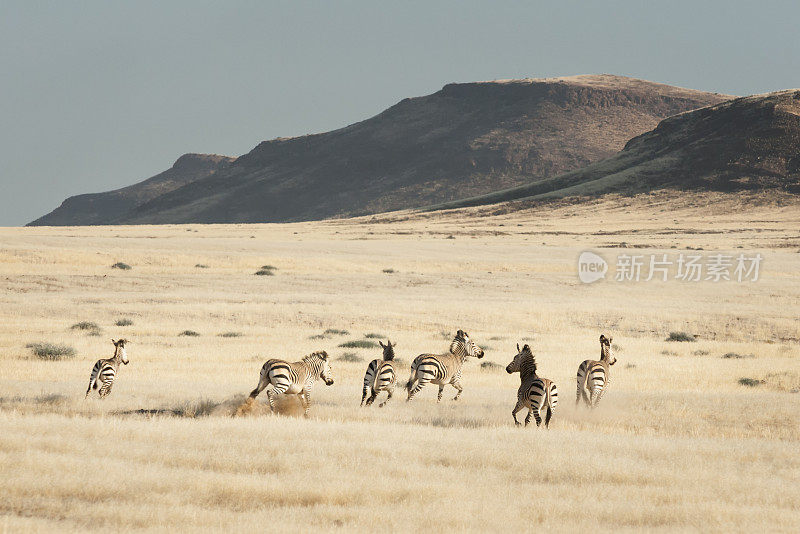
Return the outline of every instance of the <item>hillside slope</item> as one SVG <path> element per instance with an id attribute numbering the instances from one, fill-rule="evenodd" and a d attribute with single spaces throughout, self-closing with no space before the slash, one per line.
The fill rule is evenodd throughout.
<path id="1" fill-rule="evenodd" d="M 188 183 L 208 176 L 229 164 L 234 158 L 219 155 L 197 154 L 185 154 L 179 158 L 171 168 L 139 183 L 119 189 L 102 193 L 86 194 L 69 197 L 55 210 L 30 223 L 29 226 L 98 225 L 111 223 L 137 206 L 178 188 Z"/>
<path id="2" fill-rule="evenodd" d="M 103 222 L 118 223 L 269 222 L 318 219 L 418 207 L 492 192 L 577 169 L 618 152 L 630 138 L 653 128 L 663 117 L 722 101 L 730 97 L 617 76 L 594 75 L 547 79 L 506 80 L 448 85 L 432 95 L 404 100 L 372 118 L 332 132 L 295 138 L 267 141 L 214 174 L 154 198 Z"/>
<path id="3" fill-rule="evenodd" d="M 549 179 L 459 201 L 437 205 L 433 208 L 454 208 L 480 205 L 525 198 L 548 198 L 616 192 L 628 194 L 667 188 L 690 190 L 734 191 L 745 190 L 774 190 L 800 194 L 800 89 L 777 92 L 740 98 L 666 119 L 653 130 L 630 140 L 620 153 L 581 169 L 563 174 Z"/>

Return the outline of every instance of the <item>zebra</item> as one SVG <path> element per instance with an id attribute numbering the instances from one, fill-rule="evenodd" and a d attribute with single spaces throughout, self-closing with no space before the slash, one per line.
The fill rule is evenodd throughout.
<path id="1" fill-rule="evenodd" d="M 270 359 L 262 366 L 258 386 L 248 395 L 251 403 L 268 385 L 272 384 L 273 388 L 267 392 L 271 412 L 275 413 L 274 397 L 273 393 L 284 394 L 295 394 L 299 396 L 304 408 L 304 416 L 307 417 L 310 405 L 310 393 L 315 380 L 320 377 L 329 386 L 334 383 L 331 366 L 328 360 L 328 354 L 324 351 L 316 351 L 306 356 L 297 362 L 290 362 L 279 359 Z"/>
<path id="2" fill-rule="evenodd" d="M 383 350 L 383 359 L 374 359 L 368 366 L 364 378 L 361 405 L 370 406 L 374 401 L 380 392 L 386 391 L 388 395 L 386 400 L 378 406 L 383 407 L 392 397 L 395 388 L 396 376 L 393 360 L 395 356 L 394 350 L 394 346 L 388 338 L 386 346 L 380 340 L 379 343 Z"/>
<path id="3" fill-rule="evenodd" d="M 126 353 L 125 344 L 130 342 L 124 339 L 120 339 L 116 341 L 112 339 L 115 349 L 113 357 L 108 359 L 101 359 L 96 362 L 91 372 L 89 384 L 86 392 L 85 399 L 87 398 L 92 389 L 98 389 L 98 381 L 101 385 L 99 391 L 99 396 L 104 399 L 110 392 L 118 369 L 121 363 L 127 365 L 129 361 Z"/>
<path id="4" fill-rule="evenodd" d="M 411 374 L 406 386 L 408 394 L 407 401 L 411 400 L 427 383 L 431 382 L 439 386 L 437 403 L 441 401 L 445 385 L 450 384 L 456 389 L 457 393 L 453 400 L 458 400 L 463 390 L 460 380 L 463 363 L 469 355 L 481 359 L 484 355 L 484 351 L 469 339 L 468 334 L 462 330 L 459 330 L 451 343 L 448 353 L 440 354 L 421 354 L 414 359 L 411 366 Z"/>
<path id="5" fill-rule="evenodd" d="M 617 360 L 612 354 L 611 347 L 612 337 L 607 338 L 603 335 L 599 337 L 601 348 L 600 361 L 592 360 L 585 360 L 580 365 L 577 374 L 577 382 L 576 407 L 582 398 L 588 407 L 596 407 L 610 383 L 610 366 L 615 364 Z"/>
<path id="6" fill-rule="evenodd" d="M 546 409 L 545 427 L 549 429 L 549 423 L 553 412 L 558 402 L 558 393 L 556 384 L 549 379 L 538 377 L 536 373 L 537 367 L 536 361 L 529 345 L 525 344 L 521 349 L 517 343 L 517 354 L 506 368 L 507 373 L 511 374 L 516 372 L 520 373 L 521 384 L 517 393 L 517 402 L 515 407 L 512 411 L 512 416 L 516 425 L 520 425 L 515 414 L 523 408 L 528 408 L 528 413 L 525 419 L 525 426 L 529 425 L 532 414 L 536 421 L 538 428 L 542 421 L 541 412 Z"/>

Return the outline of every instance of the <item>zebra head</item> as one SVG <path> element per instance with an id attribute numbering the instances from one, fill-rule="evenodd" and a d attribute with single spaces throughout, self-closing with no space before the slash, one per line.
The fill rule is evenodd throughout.
<path id="1" fill-rule="evenodd" d="M 609 337 L 607 338 L 603 335 L 600 336 L 601 352 L 601 361 L 608 361 L 609 365 L 614 365 L 617 360 L 615 356 L 613 356 L 612 351 L 611 344 L 613 340 L 613 337 Z"/>
<path id="2" fill-rule="evenodd" d="M 532 365 L 532 371 L 536 372 L 536 365 L 535 358 L 532 353 L 530 346 L 526 344 L 520 349 L 519 343 L 517 345 L 517 353 L 514 358 L 506 367 L 507 373 L 512 374 L 518 372 L 522 372 L 524 366 L 529 369 Z"/>
<path id="3" fill-rule="evenodd" d="M 322 378 L 326 385 L 331 386 L 334 382 L 334 380 L 331 366 L 328 360 L 328 356 L 327 352 L 323 351 L 320 351 L 313 354 L 318 357 L 321 363 L 320 368 L 320 377 Z"/>
<path id="4" fill-rule="evenodd" d="M 395 344 L 393 345 L 390 340 L 387 339 L 387 343 L 385 346 L 380 340 L 379 343 L 383 350 L 383 361 L 390 361 L 394 359 L 395 355 L 394 350 Z"/>
<path id="5" fill-rule="evenodd" d="M 120 339 L 117 341 L 110 339 L 115 346 L 115 351 L 114 358 L 118 358 L 123 364 L 127 365 L 129 362 L 125 348 L 125 344 L 129 342 L 124 339 Z"/>
<path id="6" fill-rule="evenodd" d="M 468 334 L 462 330 L 459 330 L 451 343 L 449 350 L 451 354 L 464 358 L 468 356 L 475 357 L 479 359 L 483 358 L 485 352 L 473 342 L 469 338 Z"/>

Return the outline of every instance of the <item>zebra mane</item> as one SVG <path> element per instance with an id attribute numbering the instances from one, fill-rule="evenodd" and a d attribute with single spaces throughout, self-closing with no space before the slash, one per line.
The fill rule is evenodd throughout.
<path id="1" fill-rule="evenodd" d="M 390 343 L 386 345 L 382 345 L 384 350 L 383 351 L 383 357 L 384 361 L 390 361 L 394 359 L 395 357 L 394 346 L 389 342 Z"/>
<path id="2" fill-rule="evenodd" d="M 521 380 L 531 375 L 536 375 L 537 367 L 536 359 L 529 345 L 526 343 L 520 351 L 520 370 Z"/>
<path id="3" fill-rule="evenodd" d="M 465 339 L 468 335 L 463 331 L 459 329 L 450 345 L 449 352 L 452 354 L 456 354 L 460 346 L 464 347 L 463 346 L 465 343 Z"/>
<path id="4" fill-rule="evenodd" d="M 324 351 L 316 351 L 302 358 L 302 362 L 309 363 L 317 361 L 327 360 L 328 354 Z"/>

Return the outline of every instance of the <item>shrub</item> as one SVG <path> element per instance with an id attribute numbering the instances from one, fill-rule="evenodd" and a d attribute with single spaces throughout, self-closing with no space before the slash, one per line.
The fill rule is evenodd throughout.
<path id="1" fill-rule="evenodd" d="M 262 269 L 255 272 L 255 275 L 260 276 L 272 276 L 275 274 L 272 270 L 266 269 Z"/>
<path id="2" fill-rule="evenodd" d="M 353 352 L 345 352 L 336 360 L 341 361 L 355 363 L 363 361 L 363 358 L 359 356 Z"/>
<path id="3" fill-rule="evenodd" d="M 696 341 L 696 337 L 694 335 L 683 332 L 670 332 L 669 336 L 667 337 L 666 341 L 677 342 L 692 342 Z"/>
<path id="4" fill-rule="evenodd" d="M 349 333 L 347 330 L 333 329 L 327 329 L 322 333 L 325 335 L 349 335 Z"/>
<path id="5" fill-rule="evenodd" d="M 673 356 L 677 356 L 678 354 L 678 353 L 673 351 L 667 350 L 662 350 L 661 353 L 663 355 Z"/>
<path id="6" fill-rule="evenodd" d="M 311 340 L 324 339 L 328 339 L 326 338 L 329 337 L 323 334 L 316 334 L 314 335 L 309 336 L 310 341 Z"/>
<path id="7" fill-rule="evenodd" d="M 66 358 L 70 358 L 74 357 L 76 353 L 73 348 L 62 344 L 56 344 L 45 342 L 41 343 L 31 343 L 26 345 L 26 348 L 30 348 L 34 355 L 41 359 L 50 360 L 60 360 Z"/>
<path id="8" fill-rule="evenodd" d="M 197 332 L 192 330 L 184 330 L 178 335 L 181 336 L 185 336 L 196 337 L 201 335 Z"/>
<path id="9" fill-rule="evenodd" d="M 481 363 L 481 369 L 489 371 L 498 371 L 503 369 L 503 366 L 494 362 L 487 361 Z"/>
<path id="10" fill-rule="evenodd" d="M 750 387 L 755 387 L 760 385 L 764 383 L 764 382 L 765 381 L 756 379 L 744 377 L 738 380 L 738 384 Z"/>
<path id="11" fill-rule="evenodd" d="M 708 351 L 704 350 L 696 350 L 691 353 L 696 356 L 708 355 L 709 353 Z"/>
<path id="12" fill-rule="evenodd" d="M 355 340 L 351 341 L 345 342 L 339 345 L 339 347 L 346 348 L 374 348 L 379 346 L 375 342 L 367 340 Z"/>
<path id="13" fill-rule="evenodd" d="M 728 352 L 722 356 L 722 358 L 729 359 L 740 359 L 753 358 L 755 354 L 741 354 L 733 352 Z"/>
<path id="14" fill-rule="evenodd" d="M 122 318 L 122 319 L 117 320 L 115 324 L 117 326 L 129 326 L 133 325 L 133 321 L 130 319 L 126 318 Z"/>
<path id="15" fill-rule="evenodd" d="M 96 323 L 87 321 L 83 321 L 72 325 L 70 328 L 74 330 L 100 330 L 100 327 Z"/>
<path id="16" fill-rule="evenodd" d="M 396 272 L 393 268 L 386 268 L 388 269 L 383 269 L 382 272 L 388 274 L 392 274 Z"/>
<path id="17" fill-rule="evenodd" d="M 129 265 L 125 263 L 121 262 L 117 262 L 110 267 L 113 268 L 124 270 L 129 270 L 133 268 Z"/>
<path id="18" fill-rule="evenodd" d="M 263 270 L 276 270 L 278 269 L 274 266 L 270 265 L 265 265 L 261 266 L 262 271 Z"/>
<path id="19" fill-rule="evenodd" d="M 205 264 L 199 264 L 199 263 L 195 265 L 195 268 L 205 269 L 209 268 L 209 266 Z"/>
<path id="20" fill-rule="evenodd" d="M 368 339 L 382 339 L 387 336 L 382 335 L 384 334 L 373 333 L 369 333 L 364 335 L 364 337 Z"/>
<path id="21" fill-rule="evenodd" d="M 242 337 L 244 335 L 243 334 L 239 332 L 235 332 L 231 331 L 233 332 L 228 332 L 222 333 L 218 335 L 219 337 L 228 338 Z"/>

